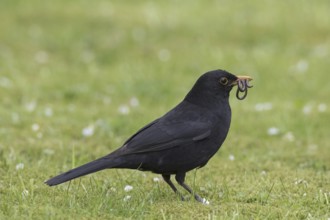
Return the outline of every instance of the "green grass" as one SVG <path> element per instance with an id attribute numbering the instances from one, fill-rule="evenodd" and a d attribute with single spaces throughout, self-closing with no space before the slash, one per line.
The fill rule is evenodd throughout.
<path id="1" fill-rule="evenodd" d="M 330 99 L 329 63 L 330 57 L 330 3 L 325 0 L 312 2 L 299 0 L 285 1 L 137 1 L 77 1 L 5 0 L 0 3 L 0 219 L 330 219 Z M 101 172 L 52 188 L 45 186 L 43 181 L 61 172 L 104 155 L 117 148 L 140 127 L 166 112 L 182 99 L 202 72 L 218 68 L 225 69 L 235 74 L 250 74 L 254 79 L 254 87 L 244 101 L 238 101 L 232 94 L 231 103 L 233 115 L 230 133 L 222 148 L 203 169 L 190 172 L 186 180 L 197 192 L 210 201 L 209 207 L 193 201 L 181 202 L 163 181 L 153 182 L 155 174 L 126 170 L 110 170 Z M 91 125 L 95 128 L 93 136 L 84 137 L 81 130 Z M 130 106 L 129 115 L 119 114 L 118 109 L 122 105 Z M 264 111 L 255 110 L 262 103 L 271 103 L 272 108 Z M 139 99 L 139 106 L 130 108 L 131 97 Z M 280 131 L 275 135 L 268 135 L 267 130 L 273 126 Z M 133 185 L 133 191 L 124 192 L 125 185 Z M 132 197 L 127 202 L 123 199 L 128 195 Z"/>

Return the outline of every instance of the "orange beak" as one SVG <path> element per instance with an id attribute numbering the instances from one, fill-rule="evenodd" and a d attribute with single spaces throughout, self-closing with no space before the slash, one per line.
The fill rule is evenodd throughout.
<path id="1" fill-rule="evenodd" d="M 249 76 L 237 76 L 238 79 L 231 84 L 233 85 L 237 85 L 238 81 L 241 80 L 248 80 L 249 81 L 254 80 Z"/>

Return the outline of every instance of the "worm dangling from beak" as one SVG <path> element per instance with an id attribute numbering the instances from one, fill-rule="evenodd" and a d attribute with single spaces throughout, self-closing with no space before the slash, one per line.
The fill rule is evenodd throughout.
<path id="1" fill-rule="evenodd" d="M 237 88 L 236 95 L 237 99 L 242 100 L 246 98 L 248 92 L 248 88 L 252 88 L 253 86 L 249 84 L 249 81 L 253 79 L 252 78 L 247 76 L 239 76 L 236 82 L 237 86 Z M 240 93 L 243 93 L 241 96 Z"/>

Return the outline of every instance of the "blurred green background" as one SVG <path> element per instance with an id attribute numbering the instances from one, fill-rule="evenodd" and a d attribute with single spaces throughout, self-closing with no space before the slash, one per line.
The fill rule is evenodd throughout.
<path id="1" fill-rule="evenodd" d="M 302 0 L 278 1 L 187 1 L 142 1 L 30 0 L 1 0 L 0 6 L 0 219 L 121 219 L 125 218 L 148 219 L 330 219 L 330 163 L 329 144 L 330 116 L 329 105 L 330 83 L 329 78 L 330 42 L 330 1 L 324 0 L 311 2 Z M 252 76 L 254 87 L 243 102 L 231 95 L 231 103 L 233 115 L 231 129 L 226 141 L 219 152 L 204 169 L 189 173 L 186 182 L 211 202 L 208 207 L 193 201 L 181 202 L 164 182 L 157 180 L 158 175 L 127 170 L 111 170 L 88 176 L 54 188 L 46 187 L 42 181 L 61 172 L 106 154 L 120 146 L 127 138 L 143 125 L 165 113 L 182 99 L 202 73 L 215 69 L 224 69 L 234 74 Z M 127 192 L 123 189 L 127 185 L 132 185 L 134 190 Z"/>

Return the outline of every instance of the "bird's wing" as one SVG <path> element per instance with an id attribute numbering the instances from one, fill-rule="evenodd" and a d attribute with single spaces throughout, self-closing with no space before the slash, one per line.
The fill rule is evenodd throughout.
<path id="1" fill-rule="evenodd" d="M 140 130 L 125 142 L 123 146 L 118 153 L 121 155 L 134 154 L 160 151 L 172 148 L 178 146 L 185 143 L 194 142 L 200 141 L 209 137 L 211 133 L 211 122 L 191 121 L 182 120 L 178 121 L 174 121 L 170 123 L 163 123 L 162 119 L 157 119 Z"/>

